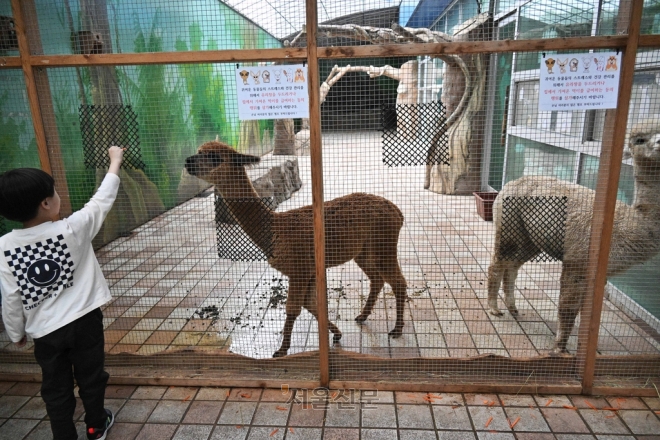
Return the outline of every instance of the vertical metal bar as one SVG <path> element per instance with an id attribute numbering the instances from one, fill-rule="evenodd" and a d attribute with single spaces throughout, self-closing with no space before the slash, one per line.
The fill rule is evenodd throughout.
<path id="1" fill-rule="evenodd" d="M 577 356 L 579 369 L 582 376 L 582 388 L 584 394 L 592 394 L 595 374 L 595 365 L 601 315 L 605 288 L 615 209 L 627 124 L 641 24 L 643 0 L 632 0 L 632 8 L 629 20 L 620 20 L 618 25 L 628 29 L 628 39 L 623 56 L 617 109 L 606 113 L 605 127 L 613 127 L 612 137 L 603 139 L 592 220 L 588 260 L 587 293 L 582 306 Z M 620 14 L 626 14 L 626 2 L 621 2 Z M 602 202 L 602 209 L 596 209 L 596 202 Z"/>
<path id="2" fill-rule="evenodd" d="M 329 348 L 325 256 L 325 245 L 323 181 L 323 172 L 321 134 L 320 91 L 319 67 L 317 49 L 317 5 L 316 0 L 306 0 L 306 26 L 309 98 L 310 124 L 310 151 L 312 186 L 312 195 L 316 273 L 316 293 L 318 315 L 320 387 L 329 387 Z"/>
<path id="3" fill-rule="evenodd" d="M 30 63 L 30 49 L 27 37 L 26 27 L 20 0 L 11 0 L 12 10 L 13 16 L 15 23 L 21 63 L 26 85 L 27 92 L 40 162 L 42 169 L 52 175 L 52 169 L 49 158 L 45 132 L 43 123 L 35 79 L 33 69 Z"/>

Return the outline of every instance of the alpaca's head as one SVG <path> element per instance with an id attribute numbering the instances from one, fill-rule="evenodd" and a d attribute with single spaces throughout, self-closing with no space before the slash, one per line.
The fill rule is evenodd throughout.
<path id="1" fill-rule="evenodd" d="M 632 157 L 636 165 L 640 165 L 642 162 L 647 163 L 651 162 L 660 164 L 660 117 L 656 117 L 641 121 L 633 126 L 630 133 L 628 148 L 624 153 L 624 158 Z"/>
<path id="2" fill-rule="evenodd" d="M 247 197 L 251 196 L 251 191 L 246 191 L 245 185 L 240 185 L 248 178 L 244 167 L 260 162 L 260 157 L 240 153 L 224 143 L 217 141 L 211 141 L 199 146 L 197 154 L 186 158 L 185 167 L 188 173 L 215 185 L 224 197 Z"/>

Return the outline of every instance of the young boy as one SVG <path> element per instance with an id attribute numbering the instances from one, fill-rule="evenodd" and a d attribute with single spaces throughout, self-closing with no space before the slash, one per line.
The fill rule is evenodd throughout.
<path id="1" fill-rule="evenodd" d="M 88 439 L 103 440 L 114 421 L 114 413 L 104 408 L 104 394 L 109 375 L 104 370 L 104 341 L 102 315 L 100 307 L 111 299 L 110 292 L 92 248 L 91 241 L 98 232 L 116 197 L 119 184 L 118 172 L 123 156 L 123 149 L 114 146 L 109 149 L 110 165 L 108 172 L 97 192 L 83 208 L 66 219 L 59 220 L 60 198 L 54 187 L 54 178 L 41 170 L 29 168 L 15 169 L 0 175 L 0 214 L 11 220 L 23 223 L 23 229 L 16 229 L 0 238 L 0 289 L 2 293 L 2 316 L 8 336 L 19 347 L 26 345 L 26 335 L 34 338 L 34 355 L 42 370 L 41 394 L 46 405 L 54 440 L 74 440 L 78 438 L 73 418 L 76 402 L 74 395 L 74 376 L 85 411 L 86 434 Z"/>

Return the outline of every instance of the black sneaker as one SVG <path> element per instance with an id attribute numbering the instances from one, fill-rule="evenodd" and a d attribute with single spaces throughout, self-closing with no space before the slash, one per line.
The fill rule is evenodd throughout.
<path id="1" fill-rule="evenodd" d="M 114 414 L 110 410 L 106 409 L 105 410 L 107 416 L 105 420 L 104 427 L 102 428 L 98 428 L 88 427 L 86 433 L 88 440 L 102 440 L 106 439 L 107 432 L 114 423 Z"/>

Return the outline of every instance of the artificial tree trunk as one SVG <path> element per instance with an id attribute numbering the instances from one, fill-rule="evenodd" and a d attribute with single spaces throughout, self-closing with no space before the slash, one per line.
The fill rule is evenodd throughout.
<path id="1" fill-rule="evenodd" d="M 445 194 L 470 194 L 481 189 L 481 161 L 485 130 L 485 103 L 487 64 L 486 54 L 459 55 L 467 68 L 468 76 L 459 64 L 447 61 L 443 78 L 443 91 L 441 99 L 446 108 L 447 115 L 455 115 L 464 96 L 470 97 L 456 120 L 446 123 L 446 135 L 448 139 L 449 164 L 428 164 L 427 169 L 427 182 L 429 190 Z M 454 36 L 454 41 L 484 41 L 490 39 L 491 21 L 477 22 L 472 23 Z"/>
<path id="2" fill-rule="evenodd" d="M 431 56 L 443 60 L 447 66 L 443 80 L 443 101 L 447 108 L 446 124 L 438 123 L 437 132 L 435 138 L 439 141 L 444 135 L 449 137 L 449 165 L 431 163 L 427 164 L 425 188 L 445 194 L 463 194 L 480 190 L 480 183 L 482 146 L 484 135 L 484 113 L 487 64 L 485 55 L 458 55 L 436 54 Z M 466 21 L 454 36 L 424 28 L 409 28 L 393 23 L 391 29 L 349 24 L 343 25 L 318 25 L 318 32 L 334 38 L 346 38 L 378 44 L 446 43 L 455 41 L 478 40 L 491 40 L 492 21 L 486 12 Z M 290 42 L 285 42 L 285 46 L 295 46 L 307 32 L 305 28 Z M 325 82 L 321 85 L 321 97 L 325 96 L 333 83 Z M 434 153 L 432 147 L 428 154 L 429 158 L 441 156 Z"/>

